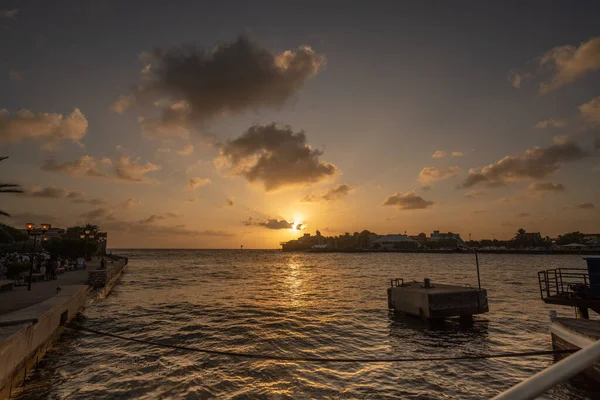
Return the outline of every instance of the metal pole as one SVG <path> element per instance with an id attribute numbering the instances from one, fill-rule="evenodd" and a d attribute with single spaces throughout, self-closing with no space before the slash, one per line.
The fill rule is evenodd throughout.
<path id="1" fill-rule="evenodd" d="M 477 276 L 478 282 L 478 289 L 481 290 L 480 275 L 479 264 L 478 259 L 478 255 L 479 254 L 475 253 L 476 259 Z"/>
<path id="2" fill-rule="evenodd" d="M 595 343 L 578 351 L 555 364 L 545 369 L 517 385 L 493 398 L 492 400 L 525 400 L 534 399 L 553 387 L 563 382 L 590 367 L 600 360 L 600 341 L 596 341 Z"/>
<path id="3" fill-rule="evenodd" d="M 32 277 L 35 259 L 35 253 L 37 238 L 37 237 L 35 234 L 33 235 L 34 239 L 32 254 L 32 257 L 30 269 L 29 274 L 28 291 L 31 291 Z"/>

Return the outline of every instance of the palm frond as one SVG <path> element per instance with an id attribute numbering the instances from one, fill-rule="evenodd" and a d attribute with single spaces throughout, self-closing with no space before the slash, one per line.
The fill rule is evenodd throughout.
<path id="1" fill-rule="evenodd" d="M 21 189 L 1 189 L 0 187 L 0 193 L 22 193 L 25 192 Z"/>
<path id="2" fill-rule="evenodd" d="M 0 156 L 0 161 L 2 161 L 8 158 L 8 156 Z"/>
<path id="3" fill-rule="evenodd" d="M 0 216 L 5 216 L 10 217 L 10 214 L 9 214 L 5 212 L 0 210 Z"/>

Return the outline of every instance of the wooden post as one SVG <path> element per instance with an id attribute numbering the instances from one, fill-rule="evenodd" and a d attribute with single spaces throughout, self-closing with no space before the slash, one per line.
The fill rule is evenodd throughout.
<path id="1" fill-rule="evenodd" d="M 480 274 L 478 258 L 478 254 L 476 253 L 475 252 L 476 260 L 477 275 L 478 283 L 478 289 L 481 290 L 480 278 Z"/>

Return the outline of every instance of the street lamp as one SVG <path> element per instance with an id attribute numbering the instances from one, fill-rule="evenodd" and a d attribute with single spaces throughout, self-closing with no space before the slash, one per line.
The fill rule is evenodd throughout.
<path id="1" fill-rule="evenodd" d="M 37 239 L 37 237 L 43 237 L 48 230 L 50 229 L 51 225 L 49 224 L 41 224 L 38 229 L 35 224 L 31 223 L 26 223 L 25 225 L 28 236 L 33 236 L 34 241 L 33 245 L 31 265 L 30 267 L 28 287 L 28 291 L 31 291 L 32 277 L 35 259 L 35 254 Z"/>

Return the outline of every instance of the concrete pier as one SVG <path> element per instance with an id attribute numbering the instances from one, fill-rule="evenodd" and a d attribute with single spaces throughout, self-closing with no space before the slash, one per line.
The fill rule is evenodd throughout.
<path id="1" fill-rule="evenodd" d="M 63 332 L 62 322 L 70 322 L 86 304 L 89 298 L 102 298 L 108 294 L 124 270 L 128 260 L 123 257 L 114 256 L 109 258 L 105 269 L 99 269 L 100 261 L 88 263 L 88 271 L 75 271 L 60 275 L 58 280 L 34 283 L 30 292 L 23 286 L 0 294 L 0 400 L 9 398 L 14 389 L 21 384 Z"/>
<path id="2" fill-rule="evenodd" d="M 471 318 L 473 315 L 489 312 L 487 290 L 444 284 L 433 284 L 427 279 L 423 282 L 412 282 L 404 283 L 403 279 L 393 279 L 390 286 L 387 290 L 388 298 L 388 307 L 395 311 L 417 316 L 426 319 L 437 319 L 451 317 Z"/>

